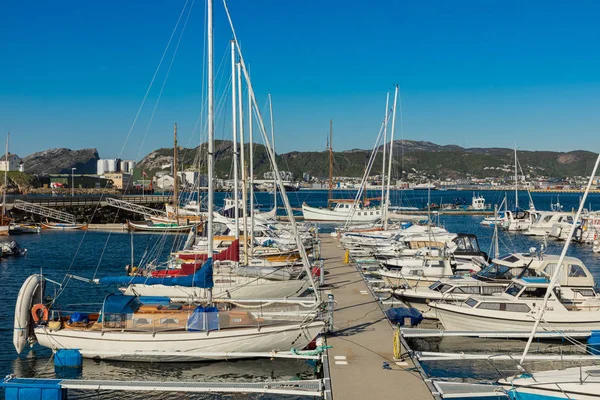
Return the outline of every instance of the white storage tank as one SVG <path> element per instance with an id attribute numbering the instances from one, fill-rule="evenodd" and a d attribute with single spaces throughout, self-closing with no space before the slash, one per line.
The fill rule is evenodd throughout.
<path id="1" fill-rule="evenodd" d="M 132 174 L 136 166 L 136 161 L 130 160 L 127 161 L 128 167 L 128 172 Z"/>
<path id="2" fill-rule="evenodd" d="M 124 173 L 129 173 L 128 165 L 127 161 L 123 161 L 125 160 L 121 161 L 120 162 L 120 171 Z"/>
<path id="3" fill-rule="evenodd" d="M 107 163 L 105 172 L 117 172 L 117 160 L 115 159 L 107 159 L 106 161 Z"/>
<path id="4" fill-rule="evenodd" d="M 106 170 L 105 165 L 106 167 L 106 160 L 100 159 L 98 159 L 97 162 L 97 175 L 102 175 L 104 174 Z"/>

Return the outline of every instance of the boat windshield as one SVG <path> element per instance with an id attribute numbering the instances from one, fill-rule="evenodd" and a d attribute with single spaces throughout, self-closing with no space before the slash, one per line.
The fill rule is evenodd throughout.
<path id="1" fill-rule="evenodd" d="M 519 284 L 515 283 L 513 283 L 506 289 L 505 293 L 510 295 L 514 297 L 516 297 L 523 288 L 523 286 Z"/>
<path id="2" fill-rule="evenodd" d="M 512 274 L 512 269 L 506 266 L 495 264 L 493 263 L 488 266 L 482 270 L 476 273 L 476 277 L 488 279 L 511 279 L 515 277 L 513 273 Z"/>

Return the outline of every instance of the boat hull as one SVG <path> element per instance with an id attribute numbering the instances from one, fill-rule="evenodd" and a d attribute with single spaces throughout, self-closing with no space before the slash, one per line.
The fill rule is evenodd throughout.
<path id="1" fill-rule="evenodd" d="M 129 361 L 158 362 L 204 361 L 249 357 L 243 353 L 263 353 L 277 351 L 289 351 L 293 348 L 301 349 L 307 346 L 323 329 L 325 325 L 323 321 L 315 321 L 302 326 L 298 323 L 294 323 L 256 328 L 227 329 L 204 332 L 177 331 L 154 333 L 150 332 L 88 331 L 65 329 L 53 332 L 45 326 L 35 327 L 35 334 L 39 344 L 55 351 L 59 349 L 78 349 L 84 358 Z"/>
<path id="2" fill-rule="evenodd" d="M 150 225 L 142 223 L 134 223 L 130 221 L 127 221 L 127 228 L 129 231 L 152 232 L 160 233 L 175 232 L 189 232 L 195 224 L 185 225 L 168 225 L 159 225 L 161 224 L 154 225 Z"/>
<path id="3" fill-rule="evenodd" d="M 63 230 L 87 230 L 88 228 L 88 224 L 76 224 L 50 223 L 46 223 L 42 222 L 41 225 L 42 229 Z"/>
<path id="4" fill-rule="evenodd" d="M 536 316 L 530 313 L 521 313 L 504 311 L 501 315 L 493 313 L 488 310 L 472 310 L 475 312 L 467 312 L 468 308 L 450 304 L 431 303 L 434 313 L 447 331 L 532 331 Z M 543 320 L 538 327 L 538 331 L 551 330 L 567 331 L 572 330 L 600 330 L 600 314 L 589 312 L 572 312 L 568 313 L 569 318 L 553 318 L 550 312 L 546 312 Z"/>
<path id="5" fill-rule="evenodd" d="M 357 223 L 372 222 L 382 218 L 381 209 L 371 209 L 357 210 L 353 213 L 349 212 L 352 210 L 337 211 L 326 208 L 321 208 L 311 207 L 304 204 L 302 206 L 302 211 L 304 219 L 308 221 L 346 222 L 347 220 L 351 218 L 351 223 Z"/>
<path id="6" fill-rule="evenodd" d="M 296 297 L 302 294 L 308 287 L 308 282 L 305 280 L 271 281 L 263 279 L 246 277 L 222 278 L 214 276 L 215 285 L 212 290 L 212 295 L 214 299 L 224 298 L 229 299 L 280 299 L 290 297 Z M 124 294 L 129 295 L 152 296 L 159 296 L 168 297 L 176 301 L 199 300 L 203 300 L 207 298 L 207 294 L 205 289 L 194 287 L 155 285 L 134 284 L 128 286 L 122 290 Z"/>

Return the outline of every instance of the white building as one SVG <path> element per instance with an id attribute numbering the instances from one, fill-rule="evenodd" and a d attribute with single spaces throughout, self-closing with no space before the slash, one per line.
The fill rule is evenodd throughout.
<path id="1" fill-rule="evenodd" d="M 19 171 L 21 167 L 22 161 L 22 160 L 18 155 L 14 154 L 8 153 L 8 163 L 6 160 L 7 156 L 6 155 L 2 155 L 0 159 L 0 171 Z"/>

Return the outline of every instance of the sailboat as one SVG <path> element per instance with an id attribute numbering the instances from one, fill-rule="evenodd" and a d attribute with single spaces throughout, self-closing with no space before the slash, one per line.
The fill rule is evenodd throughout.
<path id="1" fill-rule="evenodd" d="M 127 221 L 127 229 L 130 231 L 155 232 L 161 233 L 166 232 L 171 232 L 175 233 L 188 232 L 195 226 L 202 223 L 203 219 L 200 213 L 193 215 L 187 208 L 184 213 L 180 214 L 179 205 L 178 179 L 177 166 L 178 162 L 177 155 L 177 124 L 174 124 L 174 152 L 173 169 L 174 179 L 173 206 L 166 205 L 167 217 L 150 216 L 148 220 L 143 222 L 137 222 Z"/>
<path id="2" fill-rule="evenodd" d="M 193 286 L 208 290 L 207 302 L 201 306 L 178 304 L 165 297 L 143 297 L 114 294 L 107 295 L 100 309 L 94 313 L 65 312 L 52 300 L 48 301 L 45 295 L 45 286 L 49 281 L 40 274 L 30 276 L 24 283 L 18 296 L 15 317 L 14 346 L 20 354 L 29 340 L 36 340 L 41 345 L 55 351 L 61 349 L 78 349 L 83 357 L 90 358 L 133 361 L 170 362 L 214 360 L 253 357 L 258 353 L 285 351 L 305 347 L 324 329 L 325 323 L 320 313 L 321 305 L 319 293 L 315 291 L 316 301 L 298 302 L 291 304 L 264 304 L 248 306 L 231 302 L 220 308 L 213 305 L 211 291 L 214 286 L 213 266 L 214 174 L 214 105 L 213 72 L 213 1 L 207 0 L 208 100 L 208 188 L 207 259 L 197 272 L 189 276 L 169 278 L 172 285 L 191 282 Z M 233 26 L 230 25 L 253 103 L 257 104 Z M 296 238 L 310 284 L 315 287 L 302 241 Z M 288 215 L 292 216 L 292 211 L 275 163 L 275 168 Z M 267 149 L 274 160 L 274 155 L 266 140 Z M 260 112 L 256 107 L 256 113 L 261 123 Z M 295 231 L 295 220 L 291 218 L 291 224 Z"/>
<path id="3" fill-rule="evenodd" d="M 347 222 L 351 217 L 352 223 L 360 223 L 377 221 L 383 219 L 383 207 L 370 207 L 370 202 L 374 200 L 382 200 L 380 199 L 366 199 L 362 201 L 356 201 L 353 199 L 332 199 L 333 183 L 333 158 L 332 141 L 333 129 L 332 120 L 330 120 L 330 132 L 328 144 L 329 160 L 329 183 L 328 206 L 325 208 L 312 207 L 303 202 L 302 209 L 303 216 L 306 221 L 344 222 Z M 334 204 L 333 208 L 329 207 Z"/>
<path id="4" fill-rule="evenodd" d="M 508 231 L 525 231 L 530 227 L 536 218 L 537 214 L 530 195 L 530 205 L 529 210 L 520 209 L 518 199 L 518 165 L 516 145 L 514 150 L 515 166 L 515 206 L 514 210 L 505 210 L 504 216 L 501 228 Z"/>

